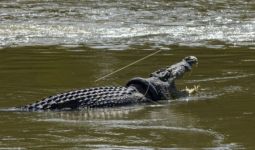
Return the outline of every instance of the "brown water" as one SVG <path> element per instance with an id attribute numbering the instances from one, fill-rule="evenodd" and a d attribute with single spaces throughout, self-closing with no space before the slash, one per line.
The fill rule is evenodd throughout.
<path id="1" fill-rule="evenodd" d="M 137 76 L 145 77 L 151 72 L 161 67 L 175 62 L 188 55 L 196 55 L 199 59 L 199 66 L 193 70 L 192 74 L 188 75 L 178 82 L 178 87 L 183 88 L 187 86 L 199 85 L 203 88 L 197 95 L 183 99 L 175 100 L 152 105 L 138 106 L 109 109 L 102 109 L 74 112 L 1 112 L 0 133 L 0 147 L 5 148 L 43 148 L 47 149 L 78 148 L 105 149 L 119 148 L 123 149 L 184 148 L 219 148 L 226 149 L 251 148 L 255 147 L 253 140 L 255 138 L 254 129 L 255 119 L 254 100 L 255 92 L 254 75 L 255 51 L 242 48 L 221 50 L 196 48 L 192 49 L 180 48 L 170 51 L 164 51 L 152 57 L 114 75 L 102 81 L 95 83 L 94 80 L 152 52 L 150 51 L 131 50 L 121 51 L 111 51 L 93 50 L 85 48 L 77 48 L 73 49 L 57 47 L 25 47 L 21 48 L 1 49 L 0 100 L 0 107 L 5 108 L 26 104 L 55 93 L 72 89 L 103 85 L 124 85 L 128 79 Z"/>
<path id="2" fill-rule="evenodd" d="M 124 85 L 130 78 L 138 76 L 147 77 L 152 72 L 162 67 L 176 62 L 189 55 L 197 56 L 199 60 L 199 66 L 176 83 L 179 88 L 191 87 L 195 85 L 200 85 L 201 89 L 196 95 L 182 99 L 163 101 L 156 104 L 143 105 L 119 108 L 99 109 L 69 112 L 6 112 L 0 111 L 0 149 L 165 149 L 255 149 L 255 128 L 255 89 L 255 43 L 255 12 L 254 1 L 229 0 L 201 1 L 168 1 L 164 0 L 132 1 L 117 1 L 109 0 L 105 1 L 47 0 L 20 0 L 14 1 L 1 0 L 0 6 L 0 109 L 28 104 L 47 96 L 57 93 L 74 89 L 108 85 Z M 99 78 L 154 52 L 159 49 L 164 50 L 155 55 L 96 83 L 95 81 Z"/>

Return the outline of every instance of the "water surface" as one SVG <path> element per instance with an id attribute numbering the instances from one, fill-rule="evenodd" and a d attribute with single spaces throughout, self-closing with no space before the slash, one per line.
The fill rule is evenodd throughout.
<path id="1" fill-rule="evenodd" d="M 0 109 L 28 104 L 47 96 L 60 92 L 89 87 L 109 85 L 124 85 L 130 78 L 138 76 L 147 77 L 152 72 L 166 66 L 174 63 L 189 55 L 196 55 L 199 60 L 199 66 L 176 83 L 181 90 L 186 86 L 201 85 L 201 90 L 195 95 L 181 99 L 158 102 L 154 104 L 127 107 L 66 112 L 0 112 L 0 148 L 43 149 L 164 149 L 168 148 L 179 149 L 254 149 L 255 132 L 254 127 L 255 85 L 254 81 L 255 47 L 254 42 L 255 36 L 254 1 L 227 0 L 219 1 L 144 1 L 75 1 L 23 0 L 9 1 L 1 0 L 0 5 Z M 98 82 L 94 81 L 101 77 L 154 52 L 159 49 L 163 50 L 151 57 Z"/>
<path id="2" fill-rule="evenodd" d="M 149 46 L 145 49 L 163 48 L 167 50 L 169 45 L 183 45 L 191 47 L 198 46 L 220 48 L 236 46 L 251 46 L 254 50 L 255 30 L 254 24 L 255 22 L 255 9 L 254 11 L 255 2 L 248 0 L 214 0 L 216 1 L 204 0 L 181 1 L 155 0 L 140 1 L 134 0 L 108 0 L 104 1 L 94 0 L 91 1 L 87 0 L 41 0 L 37 1 L 31 0 L 2 0 L 0 3 L 0 47 L 32 45 L 58 45 L 71 46 L 84 45 L 95 48 L 106 49 L 123 50 L 130 48 Z"/>

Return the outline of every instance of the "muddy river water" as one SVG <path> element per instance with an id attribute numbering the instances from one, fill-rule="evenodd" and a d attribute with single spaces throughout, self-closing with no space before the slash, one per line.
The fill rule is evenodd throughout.
<path id="1" fill-rule="evenodd" d="M 255 128 L 255 68 L 255 2 L 246 0 L 223 0 L 219 1 L 201 0 L 184 1 L 152 0 L 144 1 L 122 0 L 91 1 L 65 0 L 1 0 L 0 5 L 0 109 L 28 104 L 47 96 L 60 92 L 83 88 L 110 85 L 124 85 L 130 78 L 138 76 L 147 77 L 152 72 L 158 69 L 174 63 L 189 55 L 197 56 L 199 60 L 198 67 L 194 67 L 191 73 L 186 74 L 183 79 L 177 80 L 177 86 L 181 89 L 195 85 L 202 87 L 197 94 L 186 98 L 164 101 L 146 105 L 138 105 L 127 107 L 61 112 L 0 112 L 0 149 L 172 149 L 255 149 Z M 95 80 L 158 50 L 162 51 L 119 72 L 97 82 Z"/>

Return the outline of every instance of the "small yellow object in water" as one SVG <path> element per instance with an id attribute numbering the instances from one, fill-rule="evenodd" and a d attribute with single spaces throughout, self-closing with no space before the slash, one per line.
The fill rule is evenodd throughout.
<path id="1" fill-rule="evenodd" d="M 187 91 L 189 95 L 197 93 L 200 87 L 200 85 L 194 85 L 193 88 L 188 88 L 186 85 L 185 91 Z"/>

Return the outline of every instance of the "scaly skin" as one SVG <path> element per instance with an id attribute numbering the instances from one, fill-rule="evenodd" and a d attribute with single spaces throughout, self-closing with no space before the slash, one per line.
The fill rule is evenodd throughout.
<path id="1" fill-rule="evenodd" d="M 134 78 L 129 81 L 125 87 L 102 87 L 90 88 L 72 91 L 51 96 L 34 103 L 18 108 L 19 110 L 26 111 L 56 110 L 70 110 L 88 108 L 93 108 L 123 106 L 134 104 L 143 103 L 154 101 L 171 99 L 186 96 L 189 94 L 189 88 L 185 91 L 179 91 L 176 89 L 175 80 L 183 76 L 185 72 L 192 70 L 192 65 L 198 62 L 197 58 L 193 56 L 188 56 L 178 63 L 152 73 L 149 78 Z"/>

